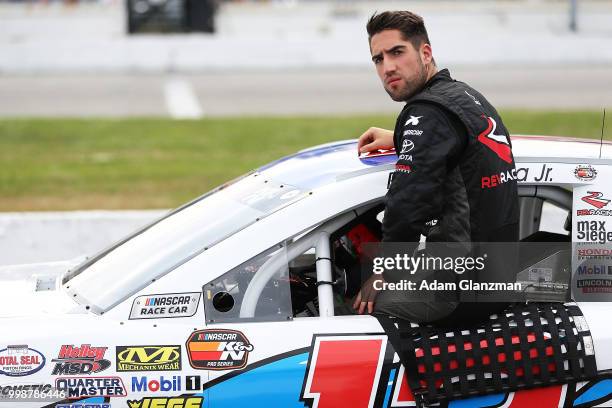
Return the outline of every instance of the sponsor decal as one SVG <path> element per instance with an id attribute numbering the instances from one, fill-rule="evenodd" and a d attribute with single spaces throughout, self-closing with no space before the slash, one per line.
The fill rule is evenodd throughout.
<path id="1" fill-rule="evenodd" d="M 578 257 L 580 260 L 585 259 L 612 259 L 612 249 L 606 248 L 578 248 L 577 251 Z"/>
<path id="2" fill-rule="evenodd" d="M 253 351 L 254 347 L 248 340 L 242 332 L 233 330 L 217 329 L 219 330 L 202 330 L 193 332 L 187 341 L 186 346 L 188 352 L 190 364 L 194 369 L 221 370 L 237 369 L 245 367 L 247 364 L 249 352 Z"/>
<path id="3" fill-rule="evenodd" d="M 414 147 L 414 143 L 413 141 L 408 139 L 404 139 L 402 143 L 402 148 L 400 153 L 402 154 L 410 152 Z"/>
<path id="4" fill-rule="evenodd" d="M 581 279 L 577 281 L 577 288 L 581 289 L 582 293 L 612 293 L 612 280 L 608 279 Z"/>
<path id="5" fill-rule="evenodd" d="M 604 221 L 592 220 L 594 221 L 577 221 L 577 239 L 583 240 L 589 242 L 593 242 L 601 244 L 612 242 L 612 232 L 608 232 L 606 229 L 606 222 Z"/>
<path id="6" fill-rule="evenodd" d="M 591 205 L 599 209 L 600 209 L 606 206 L 610 201 L 609 199 L 601 198 L 603 197 L 603 193 L 599 192 L 587 191 L 589 195 L 582 197 L 582 201 L 586 202 Z"/>
<path id="7" fill-rule="evenodd" d="M 413 159 L 413 156 L 411 155 L 400 154 L 399 156 L 399 160 L 410 161 L 414 160 Z"/>
<path id="8" fill-rule="evenodd" d="M 405 122 L 405 126 L 410 125 L 411 125 L 415 126 L 419 124 L 419 119 L 423 118 L 423 116 L 414 116 L 410 115 L 410 118 Z"/>
<path id="9" fill-rule="evenodd" d="M 71 403 L 69 404 L 59 404 L 55 405 L 55 408 L 111 408 L 111 404 L 109 403 Z"/>
<path id="10" fill-rule="evenodd" d="M 577 271 L 578 275 L 612 275 L 612 265 L 607 265 L 602 264 L 598 265 L 584 265 L 578 266 Z"/>
<path id="11" fill-rule="evenodd" d="M 38 372 L 45 364 L 45 357 L 38 351 L 30 348 L 26 345 L 9 345 L 7 348 L 0 350 L 0 374 L 15 377 L 26 376 Z"/>
<path id="12" fill-rule="evenodd" d="M 422 130 L 414 129 L 407 129 L 409 130 L 405 130 L 403 133 L 404 136 L 420 136 L 424 133 L 423 132 Z"/>
<path id="13" fill-rule="evenodd" d="M 603 193 L 600 192 L 588 191 L 588 195 L 581 198 L 581 200 L 596 208 L 580 209 L 577 210 L 577 216 L 612 216 L 612 209 L 602 209 L 609 204 L 610 200 L 603 197 Z"/>
<path id="14" fill-rule="evenodd" d="M 576 178 L 582 181 L 590 181 L 595 179 L 597 175 L 597 171 L 593 166 L 589 165 L 579 165 L 574 169 L 574 174 Z"/>
<path id="15" fill-rule="evenodd" d="M 116 367 L 117 372 L 147 371 L 180 371 L 182 367 L 181 360 L 181 345 L 148 346 L 116 346 Z"/>
<path id="16" fill-rule="evenodd" d="M 185 379 L 185 390 L 188 391 L 198 391 L 202 390 L 202 381 L 200 376 L 186 376 Z"/>
<path id="17" fill-rule="evenodd" d="M 409 174 L 412 172 L 412 169 L 410 165 L 398 164 L 395 165 L 396 172 L 400 172 L 404 173 Z"/>
<path id="18" fill-rule="evenodd" d="M 495 133 L 497 125 L 495 120 L 492 117 L 483 117 L 488 121 L 488 126 L 478 137 L 478 141 L 483 144 L 495 153 L 500 159 L 509 164 L 513 162 L 512 154 L 510 144 L 507 135 L 496 135 Z"/>
<path id="19" fill-rule="evenodd" d="M 68 399 L 76 399 L 94 397 L 126 397 L 127 393 L 123 382 L 120 377 L 61 377 L 56 379 L 56 388 L 65 392 Z"/>
<path id="20" fill-rule="evenodd" d="M 149 397 L 138 400 L 128 400 L 127 403 L 129 408 L 201 408 L 203 401 L 203 397 L 187 396 L 189 397 Z"/>
<path id="21" fill-rule="evenodd" d="M 517 169 L 512 169 L 510 170 L 489 176 L 483 176 L 481 179 L 481 189 L 488 188 L 494 188 L 503 184 L 510 181 L 517 181 Z"/>
<path id="22" fill-rule="evenodd" d="M 164 392 L 171 391 L 181 391 L 181 376 L 173 376 L 169 379 L 162 376 L 157 379 L 150 379 L 146 376 L 142 376 L 140 377 L 132 377 L 131 390 L 133 392 L 156 392 L 160 391 Z"/>
<path id="23" fill-rule="evenodd" d="M 111 364 L 110 360 L 103 359 L 108 347 L 93 347 L 89 344 L 84 344 L 79 347 L 72 345 L 62 345 L 57 358 L 51 361 L 56 363 L 51 375 L 71 375 L 92 374 L 100 372 L 108 368 Z"/>
<path id="24" fill-rule="evenodd" d="M 184 293 L 162 294 L 140 296 L 135 299 L 132 306 L 129 319 L 145 319 L 170 318 L 191 317 L 196 313 L 201 295 L 201 292 L 192 292 L 190 293 Z"/>

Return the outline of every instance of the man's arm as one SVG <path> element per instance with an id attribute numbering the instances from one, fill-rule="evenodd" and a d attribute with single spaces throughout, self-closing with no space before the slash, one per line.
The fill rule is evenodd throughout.
<path id="1" fill-rule="evenodd" d="M 462 152 L 467 142 L 465 132 L 459 135 L 455 124 L 448 119 L 450 114 L 443 111 L 441 107 L 427 104 L 422 104 L 411 107 L 403 112 L 396 137 L 396 146 L 398 157 L 396 167 L 387 196 L 386 208 L 383 223 L 383 242 L 418 242 L 427 222 L 437 218 L 442 213 L 444 196 L 443 192 L 449 164 Z"/>

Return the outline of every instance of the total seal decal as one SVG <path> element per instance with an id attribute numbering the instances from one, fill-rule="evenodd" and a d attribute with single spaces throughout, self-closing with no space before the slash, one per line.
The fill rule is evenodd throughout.
<path id="1" fill-rule="evenodd" d="M 204 399 L 203 397 L 189 396 L 183 396 L 179 397 L 148 397 L 137 400 L 128 400 L 127 403 L 129 408 L 201 408 Z"/>
<path id="2" fill-rule="evenodd" d="M 4 375 L 12 377 L 17 377 L 30 375 L 39 371 L 45 364 L 45 356 L 36 350 L 30 348 L 26 345 L 10 345 L 0 351 L 0 375 Z"/>
<path id="3" fill-rule="evenodd" d="M 56 388 L 65 392 L 68 399 L 77 399 L 91 397 L 126 397 L 127 393 L 123 382 L 120 377 L 61 377 L 56 379 Z"/>
<path id="4" fill-rule="evenodd" d="M 93 347 L 89 344 L 84 344 L 79 347 L 72 345 L 62 345 L 57 357 L 51 361 L 56 363 L 51 374 L 54 375 L 76 375 L 97 373 L 107 369 L 111 364 L 110 360 L 104 359 L 108 347 Z"/>
<path id="5" fill-rule="evenodd" d="M 186 293 L 178 293 L 166 294 L 146 295 L 137 297 L 133 302 L 129 318 L 130 320 L 141 319 L 173 318 L 190 317 L 196 313 L 201 295 L 201 292 L 190 292 Z"/>
<path id="6" fill-rule="evenodd" d="M 158 346 L 148 345 L 146 346 L 116 346 L 116 368 L 117 372 L 150 371 L 180 371 L 182 368 L 181 355 L 181 345 L 166 345 Z"/>
<path id="7" fill-rule="evenodd" d="M 226 370 L 244 368 L 247 364 L 249 352 L 253 351 L 254 347 L 248 340 L 244 334 L 239 331 L 223 329 L 218 329 L 214 330 L 199 330 L 192 333 L 187 341 L 186 346 L 191 367 L 196 369 L 217 370 Z"/>

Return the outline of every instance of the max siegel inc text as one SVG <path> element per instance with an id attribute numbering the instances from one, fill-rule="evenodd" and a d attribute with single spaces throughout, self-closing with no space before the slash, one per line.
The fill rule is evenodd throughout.
<path id="1" fill-rule="evenodd" d="M 373 283 L 374 290 L 411 291 L 456 291 L 458 287 L 461 290 L 486 291 L 522 291 L 521 283 L 517 282 L 475 282 L 472 280 L 461 280 L 457 283 L 453 282 L 440 282 L 436 280 L 429 281 L 423 280 L 418 283 L 414 281 L 404 280 L 397 282 L 386 282 L 381 279 L 376 279 Z"/>

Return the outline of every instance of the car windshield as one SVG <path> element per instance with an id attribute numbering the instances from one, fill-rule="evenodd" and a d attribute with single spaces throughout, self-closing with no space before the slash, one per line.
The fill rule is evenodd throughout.
<path id="1" fill-rule="evenodd" d="M 180 208 L 123 240 L 64 275 L 63 284 L 77 302 L 91 306 L 92 311 L 103 312 L 142 288 L 221 241 L 263 218 L 307 196 L 309 192 L 323 185 L 335 182 L 342 174 L 359 172 L 378 164 L 355 160 L 354 142 L 321 147 L 315 150 L 308 150 L 279 160 L 256 171 L 224 185 Z"/>
<path id="2" fill-rule="evenodd" d="M 305 194 L 298 187 L 273 181 L 263 177 L 258 173 L 253 173 L 220 187 L 153 223 L 78 267 L 75 271 L 67 274 L 64 278 L 64 283 L 69 283 L 86 271 L 89 276 L 94 275 L 107 277 L 108 282 L 99 282 L 103 288 L 107 284 L 111 285 L 117 271 L 129 271 L 138 276 L 143 276 L 135 271 L 144 268 L 152 268 L 148 276 L 157 276 L 189 259 L 209 247 L 244 228 L 250 224 L 300 199 Z"/>

